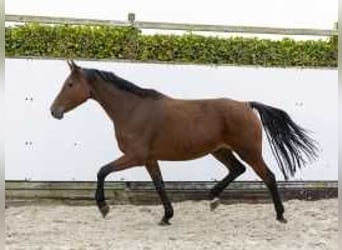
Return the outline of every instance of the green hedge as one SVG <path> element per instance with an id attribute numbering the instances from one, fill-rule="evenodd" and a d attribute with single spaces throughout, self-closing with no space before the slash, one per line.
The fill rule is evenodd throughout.
<path id="1" fill-rule="evenodd" d="M 113 59 L 124 59 L 146 61 L 159 61 L 210 64 L 227 64 L 273 66 L 310 66 L 337 67 L 337 36 L 324 40 L 295 41 L 290 39 L 284 39 L 279 41 L 266 39 L 234 37 L 230 38 L 207 37 L 192 34 L 178 35 L 142 35 L 140 31 L 132 27 L 86 26 L 27 24 L 5 28 L 6 52 L 6 57 L 21 56 L 32 56 L 66 58 Z"/>

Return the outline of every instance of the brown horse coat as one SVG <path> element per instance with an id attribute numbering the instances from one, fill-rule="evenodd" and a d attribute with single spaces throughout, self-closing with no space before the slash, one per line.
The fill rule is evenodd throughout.
<path id="1" fill-rule="evenodd" d="M 105 178 L 110 173 L 137 166 L 145 166 L 155 184 L 165 209 L 165 214 L 160 224 L 169 224 L 169 220 L 173 215 L 172 205 L 167 197 L 158 163 L 159 160 L 177 161 L 194 159 L 211 154 L 228 168 L 229 174 L 210 191 L 209 197 L 213 202 L 212 208 L 216 207 L 219 194 L 235 179 L 245 171 L 245 166 L 234 156 L 233 151 L 244 161 L 249 164 L 265 183 L 270 191 L 274 202 L 278 221 L 286 222 L 283 216 L 284 209 L 277 188 L 274 174 L 270 171 L 262 157 L 262 125 L 264 127 L 273 152 L 286 179 L 306 162 L 305 158 L 316 158 L 316 144 L 307 134 L 305 130 L 293 122 L 285 111 L 255 102 L 242 102 L 226 98 L 195 100 L 185 100 L 172 98 L 154 90 L 141 88 L 109 72 L 92 69 L 80 68 L 72 60 L 69 64 L 71 72 L 51 107 L 51 113 L 56 119 L 61 119 L 65 113 L 71 110 L 89 99 L 93 99 L 99 103 L 113 122 L 116 138 L 123 155 L 116 160 L 102 167 L 98 174 L 98 185 L 95 196 L 97 204 L 103 216 L 107 215 L 109 208 L 106 203 L 103 188 Z M 260 119 L 257 114 L 253 109 L 258 111 Z"/>

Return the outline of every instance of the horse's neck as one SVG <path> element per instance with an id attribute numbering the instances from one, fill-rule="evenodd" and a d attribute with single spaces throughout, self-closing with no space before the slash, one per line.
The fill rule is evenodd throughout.
<path id="1" fill-rule="evenodd" d="M 92 84 L 92 98 L 100 104 L 107 114 L 116 124 L 122 121 L 127 120 L 127 116 L 129 116 L 134 107 L 138 105 L 139 99 L 140 98 L 126 91 L 119 89 L 112 85 L 105 82 L 96 82 Z"/>

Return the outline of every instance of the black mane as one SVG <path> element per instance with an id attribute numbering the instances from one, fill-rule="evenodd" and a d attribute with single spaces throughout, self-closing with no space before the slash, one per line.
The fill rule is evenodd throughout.
<path id="1" fill-rule="evenodd" d="M 141 97 L 160 98 L 164 96 L 163 94 L 153 89 L 150 89 L 142 88 L 114 74 L 114 73 L 101 70 L 93 69 L 82 68 L 82 69 L 86 76 L 89 80 L 93 80 L 97 77 L 99 77 L 103 80 L 114 85 L 116 87 L 122 90 L 132 93 Z"/>

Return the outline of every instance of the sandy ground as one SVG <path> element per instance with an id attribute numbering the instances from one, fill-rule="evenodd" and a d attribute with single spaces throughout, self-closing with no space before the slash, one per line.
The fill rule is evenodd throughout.
<path id="1" fill-rule="evenodd" d="M 200 249 L 261 250 L 268 249 L 285 250 L 308 249 L 313 250 L 317 249 L 338 250 L 338 199 L 316 201 L 300 201 L 294 200 L 285 203 L 287 224 L 280 224 L 275 219 L 273 204 L 244 204 L 220 205 L 214 212 L 210 212 L 208 201 L 194 202 L 189 201 L 174 204 L 175 214 L 172 225 L 162 227 L 157 225 L 162 215 L 162 206 L 135 206 L 129 205 L 111 206 L 111 210 L 106 219 L 102 219 L 95 206 L 38 205 L 31 205 L 7 208 L 5 213 L 6 223 L 6 249 L 99 249 L 103 250 L 112 249 L 188 249 Z"/>

